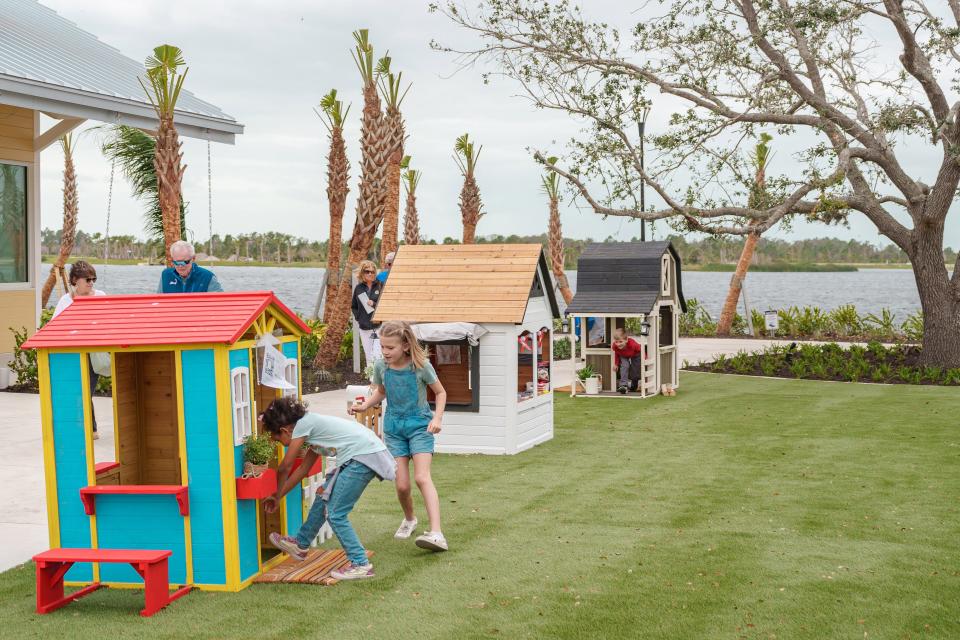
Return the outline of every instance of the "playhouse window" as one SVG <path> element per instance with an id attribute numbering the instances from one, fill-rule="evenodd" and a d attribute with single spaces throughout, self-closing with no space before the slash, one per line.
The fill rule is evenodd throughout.
<path id="1" fill-rule="evenodd" d="M 479 347 L 470 345 L 466 339 L 437 342 L 426 342 L 429 352 L 430 361 L 437 373 L 438 378 L 447 394 L 447 409 L 453 411 L 479 411 Z M 433 391 L 428 388 L 428 402 L 435 402 Z"/>
<path id="2" fill-rule="evenodd" d="M 249 367 L 237 367 L 231 370 L 231 380 L 233 415 L 234 439 L 235 445 L 240 445 L 246 437 L 252 434 L 252 420 L 251 411 Z"/>
<path id="3" fill-rule="evenodd" d="M 296 397 L 298 393 L 298 384 L 297 359 L 289 358 L 286 362 L 284 369 L 284 378 L 289 384 L 293 385 L 293 389 L 286 389 L 282 392 L 284 397 Z"/>
<path id="4" fill-rule="evenodd" d="M 522 332 L 518 337 L 517 397 L 518 401 L 524 401 L 533 398 L 536 392 L 535 368 L 536 356 L 536 337 L 534 333 L 528 330 Z"/>
<path id="5" fill-rule="evenodd" d="M 665 254 L 662 258 L 661 271 L 661 295 L 670 295 L 671 291 L 671 287 L 670 276 L 671 276 L 670 259 L 669 255 Z"/>
<path id="6" fill-rule="evenodd" d="M 551 381 L 552 341 L 551 332 L 548 327 L 542 327 L 537 333 L 537 359 L 538 363 L 536 384 L 537 394 L 541 395 L 549 392 L 551 388 Z"/>

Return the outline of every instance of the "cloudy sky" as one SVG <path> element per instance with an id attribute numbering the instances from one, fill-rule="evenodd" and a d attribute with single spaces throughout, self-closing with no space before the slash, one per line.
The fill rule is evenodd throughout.
<path id="1" fill-rule="evenodd" d="M 190 69 L 186 86 L 201 98 L 214 103 L 247 127 L 235 146 L 212 144 L 213 231 L 221 234 L 274 230 L 312 239 L 326 239 L 328 226 L 325 184 L 326 131 L 312 109 L 330 88 L 337 88 L 342 98 L 353 103 L 346 131 L 352 176 L 351 197 L 357 190 L 359 147 L 360 81 L 350 55 L 353 29 L 369 28 L 377 56 L 389 49 L 395 65 L 413 85 L 404 106 L 413 166 L 424 171 L 418 195 L 422 232 L 429 237 L 460 236 L 461 228 L 457 200 L 462 180 L 451 155 L 455 138 L 467 131 L 483 148 L 476 174 L 487 213 L 477 233 L 531 234 L 545 231 L 547 212 L 539 181 L 541 172 L 531 158 L 528 147 L 558 152 L 581 125 L 565 116 L 536 110 L 518 96 L 518 88 L 507 80 L 484 86 L 478 70 L 457 71 L 453 59 L 430 50 L 429 41 L 462 42 L 466 35 L 419 0 L 280 1 L 113 0 L 41 0 L 46 5 L 134 59 L 141 60 L 160 42 L 181 46 Z M 96 133 L 80 138 L 77 155 L 80 195 L 80 229 L 104 232 L 110 164 L 99 154 Z M 198 242 L 207 239 L 207 143 L 185 138 L 185 198 L 191 203 L 188 224 Z M 628 239 L 639 234 L 639 221 L 604 219 L 569 201 L 561 211 L 567 237 Z M 59 229 L 61 215 L 60 178 L 62 160 L 56 144 L 43 153 L 42 224 Z M 118 174 L 114 188 L 110 233 L 142 235 L 141 209 Z M 849 229 L 797 223 L 789 236 L 793 238 L 836 236 L 886 244 L 869 222 L 854 219 Z M 588 14 L 627 28 L 638 16 L 616 0 L 590 0 Z M 670 108 L 656 101 L 647 127 L 653 132 L 666 123 Z M 773 160 L 789 163 L 789 152 Z"/>

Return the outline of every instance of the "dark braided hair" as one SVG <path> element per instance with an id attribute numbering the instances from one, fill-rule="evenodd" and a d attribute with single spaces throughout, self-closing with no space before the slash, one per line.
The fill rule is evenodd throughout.
<path id="1" fill-rule="evenodd" d="M 280 432 L 283 427 L 292 426 L 307 413 L 306 404 L 291 396 L 278 398 L 272 401 L 265 411 L 260 415 L 260 419 L 264 428 L 269 432 L 275 434 Z"/>

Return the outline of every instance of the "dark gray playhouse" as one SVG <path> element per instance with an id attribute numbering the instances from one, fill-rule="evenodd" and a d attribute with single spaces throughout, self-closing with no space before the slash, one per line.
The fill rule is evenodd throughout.
<path id="1" fill-rule="evenodd" d="M 577 370 L 588 364 L 600 375 L 598 396 L 623 397 L 616 393 L 616 375 L 611 342 L 614 329 L 627 326 L 627 319 L 634 318 L 627 333 L 645 348 L 638 387 L 632 397 L 648 397 L 659 393 L 663 385 L 678 387 L 678 314 L 686 312 L 686 304 L 682 293 L 680 257 L 670 242 L 666 241 L 617 243 L 595 243 L 588 245 L 579 258 L 575 296 L 566 310 L 566 315 L 578 321 L 581 352 L 576 364 Z M 577 384 L 571 386 L 572 394 L 577 395 Z"/>

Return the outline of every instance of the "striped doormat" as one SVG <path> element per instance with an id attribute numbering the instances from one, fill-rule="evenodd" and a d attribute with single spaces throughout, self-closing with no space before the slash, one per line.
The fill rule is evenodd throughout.
<path id="1" fill-rule="evenodd" d="M 342 549 L 331 550 L 313 549 L 308 554 L 306 559 L 298 562 L 291 557 L 254 579 L 254 583 L 292 583 L 315 584 L 331 586 L 339 581 L 331 577 L 330 573 L 345 566 L 349 563 Z M 367 551 L 368 558 L 373 555 L 372 551 Z"/>

